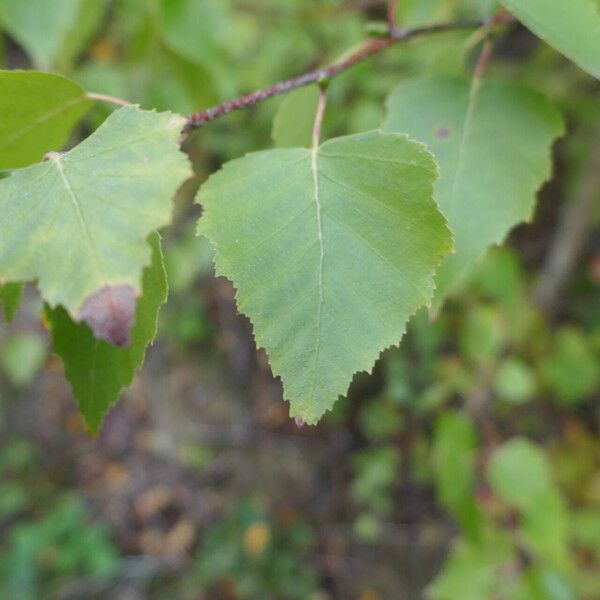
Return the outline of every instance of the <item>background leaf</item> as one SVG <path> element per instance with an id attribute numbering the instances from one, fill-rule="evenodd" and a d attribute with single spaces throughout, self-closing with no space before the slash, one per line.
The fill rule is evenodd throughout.
<path id="1" fill-rule="evenodd" d="M 445 412 L 440 415 L 436 423 L 435 429 L 433 453 L 433 464 L 437 490 L 441 504 L 452 512 L 462 526 L 471 537 L 475 538 L 478 532 L 480 517 L 474 498 L 475 484 L 475 459 L 477 440 L 473 425 L 467 417 L 459 413 L 451 412 Z"/>
<path id="2" fill-rule="evenodd" d="M 446 258 L 437 275 L 434 307 L 439 308 L 444 297 L 456 287 L 469 268 L 491 244 L 501 242 L 513 226 L 531 218 L 537 190 L 549 176 L 551 171 L 550 144 L 563 130 L 561 118 L 549 102 L 540 94 L 528 88 L 499 82 L 483 82 L 476 98 L 471 97 L 471 86 L 467 79 L 439 77 L 401 85 L 393 91 L 388 100 L 388 113 L 384 123 L 384 130 L 404 132 L 426 143 L 440 165 L 441 177 L 436 188 L 436 197 L 455 237 L 456 253 Z"/>
<path id="3" fill-rule="evenodd" d="M 47 356 L 46 344 L 38 335 L 31 333 L 23 333 L 10 338 L 0 347 L 0 365 L 3 371 L 14 386 L 21 387 L 31 383 L 40 370 Z"/>
<path id="4" fill-rule="evenodd" d="M 20 306 L 23 292 L 23 283 L 8 283 L 0 286 L 0 301 L 3 306 L 6 321 L 9 322 L 13 319 Z"/>
<path id="5" fill-rule="evenodd" d="M 600 8 L 596 0 L 541 0 L 501 0 L 502 4 L 512 11 L 519 20 L 536 34 L 595 77 L 600 78 Z"/>
<path id="6" fill-rule="evenodd" d="M 202 187 L 199 196 L 205 211 L 198 229 L 215 245 L 217 273 L 231 279 L 238 290 L 238 307 L 253 320 L 257 346 L 267 349 L 274 374 L 281 376 L 292 415 L 314 424 L 347 389 L 354 372 L 371 369 L 381 350 L 400 341 L 408 318 L 433 295 L 433 270 L 451 248 L 451 237 L 431 197 L 437 169 L 430 155 L 418 144 L 400 135 L 373 132 L 326 141 L 315 153 L 307 149 L 274 150 L 249 155 L 228 164 Z"/>
<path id="7" fill-rule="evenodd" d="M 275 146 L 281 148 L 310 147 L 311 143 L 313 125 L 319 97 L 319 87 L 314 85 L 299 89 L 286 96 L 279 107 L 273 122 L 272 136 Z"/>
<path id="8" fill-rule="evenodd" d="M 68 154 L 52 156 L 47 162 L 18 171 L 0 182 L 0 209 L 4 216 L 0 228 L 0 279 L 7 281 L 36 281 L 43 297 L 51 306 L 62 304 L 76 321 L 85 319 L 95 327 L 96 335 L 119 344 L 126 344 L 136 296 L 140 293 L 142 269 L 150 262 L 150 252 L 146 240 L 148 234 L 170 221 L 173 194 L 190 172 L 187 161 L 177 145 L 183 119 L 170 113 L 145 112 L 133 106 L 115 111 L 95 133 Z"/>
<path id="9" fill-rule="evenodd" d="M 129 348 L 118 348 L 104 341 L 96 339 L 88 326 L 83 323 L 76 324 L 63 308 L 52 309 L 47 306 L 45 314 L 50 326 L 55 351 L 63 361 L 66 374 L 90 432 L 97 433 L 104 417 L 109 409 L 118 399 L 120 392 L 132 382 L 135 373 L 143 362 L 147 346 L 151 343 L 156 334 L 158 313 L 161 305 L 167 300 L 167 283 L 162 258 L 159 235 L 155 234 L 150 237 L 150 245 L 152 249 L 152 264 L 143 272 L 143 292 L 137 306 L 131 344 Z"/>
<path id="10" fill-rule="evenodd" d="M 541 448 L 523 438 L 515 438 L 501 446 L 493 455 L 488 468 L 488 476 L 495 493 L 510 505 L 519 509 L 523 515 L 522 529 L 524 537 L 531 550 L 545 559 L 560 567 L 564 566 L 567 547 L 568 524 L 565 504 L 558 492 L 552 478 L 551 467 Z"/>
<path id="11" fill-rule="evenodd" d="M 74 82 L 55 74 L 26 71 L 0 71 L 0 114 L 6 116 L 0 120 L 0 169 L 15 169 L 39 162 L 47 151 L 61 150 L 74 126 L 84 115 L 92 102 L 86 98 L 84 90 Z"/>
<path id="12" fill-rule="evenodd" d="M 31 58 L 36 68 L 45 69 L 56 66 L 66 54 L 70 58 L 79 51 L 93 28 L 99 23 L 103 4 L 100 0 L 64 0 L 30 0 L 24 1 L 0 0 L 0 22 L 8 33 L 23 46 Z"/>

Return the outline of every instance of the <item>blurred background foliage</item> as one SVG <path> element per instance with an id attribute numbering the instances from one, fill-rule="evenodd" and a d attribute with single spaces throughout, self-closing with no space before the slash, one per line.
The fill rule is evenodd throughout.
<path id="1" fill-rule="evenodd" d="M 271 126 L 281 98 L 225 118 L 199 131 L 186 144 L 197 174 L 178 194 L 174 224 L 164 240 L 172 296 L 162 313 L 159 337 L 140 376 L 94 441 L 87 436 L 39 318 L 40 301 L 32 288 L 14 322 L 0 327 L 0 598 L 105 598 L 270 599 L 597 600 L 600 596 L 600 160 L 600 85 L 519 26 L 498 39 L 488 75 L 527 82 L 551 96 L 566 117 L 569 134 L 556 146 L 555 177 L 543 189 L 534 223 L 516 229 L 504 247 L 493 249 L 436 320 L 418 313 L 400 347 L 384 353 L 372 376 L 357 376 L 349 394 L 317 428 L 297 428 L 288 418 L 278 382 L 272 380 L 264 354 L 255 352 L 248 322 L 237 314 L 230 284 L 212 277 L 210 247 L 192 231 L 198 210 L 191 201 L 198 185 L 224 161 L 271 145 Z M 331 61 L 357 44 L 385 18 L 385 2 L 367 0 L 0 0 L 0 60 L 6 68 L 52 69 L 70 76 L 92 91 L 128 98 L 148 108 L 189 113 Z M 414 40 L 346 73 L 332 82 L 326 136 L 378 128 L 387 92 L 399 81 L 436 73 L 468 73 L 481 40 L 466 32 Z M 427 23 L 465 16 L 490 15 L 496 8 L 494 0 L 402 0 L 397 13 L 401 23 Z M 283 99 L 296 124 L 310 122 L 310 90 Z M 102 121 L 111 109 L 98 105 L 71 142 L 76 143 Z"/>

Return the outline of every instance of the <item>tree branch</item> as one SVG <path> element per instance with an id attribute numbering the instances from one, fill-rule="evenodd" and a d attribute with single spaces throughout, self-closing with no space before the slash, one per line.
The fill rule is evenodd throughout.
<path id="1" fill-rule="evenodd" d="M 381 52 L 394 44 L 425 35 L 468 29 L 475 29 L 489 26 L 490 22 L 479 19 L 470 19 L 432 25 L 409 28 L 397 28 L 392 31 L 389 36 L 367 40 L 357 52 L 327 67 L 317 69 L 258 91 L 207 109 L 189 116 L 183 133 L 188 133 L 203 126 L 207 123 L 233 112 L 255 105 L 277 95 L 281 95 L 310 84 L 328 81 L 359 63 Z M 509 14 L 500 19 L 494 20 L 493 25 L 497 26 L 513 24 L 517 21 Z"/>

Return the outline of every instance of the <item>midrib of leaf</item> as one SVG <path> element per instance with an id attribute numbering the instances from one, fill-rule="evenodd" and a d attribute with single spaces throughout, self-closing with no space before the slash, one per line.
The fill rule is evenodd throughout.
<path id="1" fill-rule="evenodd" d="M 317 377 L 317 370 L 321 344 L 322 311 L 324 302 L 323 283 L 323 273 L 325 253 L 322 226 L 322 211 L 320 199 L 319 179 L 318 170 L 318 153 L 319 149 L 318 144 L 313 144 L 311 151 L 311 166 L 316 213 L 317 232 L 320 249 L 320 254 L 318 274 L 319 298 L 317 312 L 317 327 L 315 357 L 311 390 L 311 396 L 313 396 Z"/>
<path id="2" fill-rule="evenodd" d="M 62 163 L 58 154 L 54 153 L 49 158 L 56 167 L 60 177 L 71 201 L 75 211 L 78 221 L 81 230 L 87 240 L 92 251 L 92 255 L 97 268 L 98 272 L 106 282 L 107 279 L 103 265 L 86 222 L 83 216 L 80 204 L 64 171 Z"/>
<path id="3" fill-rule="evenodd" d="M 65 104 L 34 119 L 25 127 L 19 130 L 3 140 L 0 144 L 0 149 L 4 148 L 15 141 L 23 137 L 39 126 L 52 118 L 85 101 L 86 100 L 85 95 L 71 100 Z"/>

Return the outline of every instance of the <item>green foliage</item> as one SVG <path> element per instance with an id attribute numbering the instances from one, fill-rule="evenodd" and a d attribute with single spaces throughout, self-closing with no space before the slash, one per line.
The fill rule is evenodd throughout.
<path id="1" fill-rule="evenodd" d="M 310 531 L 295 518 L 286 524 L 279 522 L 251 501 L 242 501 L 238 505 L 230 516 L 207 532 L 199 552 L 196 567 L 196 580 L 203 592 L 218 589 L 218 585 L 229 587 L 240 600 L 288 598 L 292 600 L 306 600 L 316 588 L 315 575 L 311 567 L 298 561 L 297 555 L 308 550 L 312 542 Z"/>
<path id="2" fill-rule="evenodd" d="M 142 524 L 140 500 L 127 498 L 136 516 L 116 523 L 121 551 L 131 554 L 131 544 L 186 537 L 181 570 L 139 582 L 143 597 L 227 598 L 421 597 L 420 571 L 428 574 L 428 597 L 441 600 L 595 600 L 600 597 L 599 456 L 594 414 L 599 387 L 600 324 L 597 307 L 597 257 L 582 254 L 551 320 L 530 301 L 536 273 L 555 227 L 561 231 L 560 203 L 583 189 L 598 114 L 595 81 L 522 28 L 496 26 L 488 39 L 496 42 L 483 79 L 470 77 L 486 28 L 430 36 L 400 44 L 328 81 L 329 96 L 321 146 L 313 158 L 310 148 L 319 88 L 307 87 L 207 125 L 197 134 L 182 138 L 180 117 L 90 103 L 83 89 L 124 98 L 145 108 L 188 113 L 348 56 L 372 33 L 385 36 L 384 4 L 327 0 L 208 1 L 184 0 L 0 0 L 0 59 L 5 67 L 56 69 L 83 87 L 50 72 L 0 71 L 0 300 L 9 321 L 18 307 L 24 281 L 36 283 L 47 305 L 43 317 L 90 430 L 94 432 L 141 364 L 167 290 L 156 230 L 171 221 L 171 197 L 190 172 L 178 144 L 188 153 L 196 173 L 177 193 L 174 226 L 165 235 L 165 261 L 173 298 L 161 313 L 164 363 L 180 362 L 163 384 L 178 400 L 201 395 L 199 443 L 192 422 L 177 440 L 187 469 L 180 476 L 158 423 L 155 437 L 145 420 L 125 441 L 135 470 L 152 437 L 175 498 L 187 503 L 176 479 L 202 473 L 202 505 L 179 515 L 176 499 Z M 91 523 L 84 505 L 56 488 L 78 485 L 115 514 L 128 489 L 113 453 L 117 426 L 92 445 L 95 455 L 73 470 L 67 459 L 91 452 L 78 420 L 63 414 L 41 336 L 30 333 L 38 325 L 29 300 L 15 323 L 0 328 L 1 405 L 0 436 L 27 427 L 43 455 L 15 443 L 0 451 L 0 597 L 58 598 L 72 580 L 97 585 L 89 576 L 115 574 L 117 554 L 105 531 Z M 505 0 L 522 23 L 598 78 L 599 0 Z M 419 309 L 400 347 L 385 351 L 372 377 L 357 377 L 347 397 L 317 430 L 291 431 L 283 408 L 271 405 L 261 356 L 254 367 L 226 286 L 210 281 L 213 247 L 192 228 L 199 208 L 190 206 L 198 184 L 208 178 L 198 197 L 205 210 L 200 225 L 217 249 L 217 268 L 238 287 L 239 306 L 254 322 L 257 344 L 266 347 L 295 414 L 313 423 L 346 391 L 355 371 L 370 369 L 382 348 L 399 343 L 410 315 L 433 298 L 437 321 Z M 310 469 L 306 496 L 294 497 L 315 527 L 317 544 L 287 507 L 276 513 L 239 500 L 238 465 L 248 466 L 267 439 L 266 451 L 287 446 L 268 466 L 268 484 L 249 470 L 243 485 L 284 495 L 294 488 L 280 472 L 291 461 L 294 480 Z M 489 17 L 500 7 L 492 0 L 405 0 L 396 7 L 400 26 Z M 538 189 L 550 174 L 550 147 L 562 130 L 562 120 L 545 95 L 563 112 L 570 135 L 553 149 L 558 167 L 536 224 L 516 231 L 506 248 L 490 248 L 532 214 Z M 402 580 L 402 537 L 407 524 L 411 565 L 407 589 L 378 590 L 383 578 Z M 385 127 L 416 140 L 379 132 L 347 137 L 379 127 L 386 95 L 397 85 L 389 100 Z M 216 166 L 271 142 L 279 149 L 246 156 L 209 178 Z M 51 373 L 36 386 L 36 420 L 25 389 L 42 368 Z M 448 556 L 436 575 L 421 553 L 422 546 Z M 75 196 L 94 244 L 94 252 L 77 226 Z M 249 412 L 242 428 L 223 424 L 241 409 Z M 244 396 L 230 400 L 242 362 Z M 434 202 L 438 202 L 455 239 L 457 253 L 449 256 L 451 238 Z M 127 472 L 135 496 L 147 498 L 133 472 Z M 90 138 L 66 155 L 47 154 L 76 144 L 89 131 Z M 324 445 L 314 461 L 305 452 L 313 440 Z M 57 165 L 61 165 L 75 194 L 68 194 Z M 109 327 L 97 317 L 109 305 Z M 218 394 L 222 370 L 229 392 Z M 107 272 L 94 266 L 93 254 L 100 256 Z M 124 286 L 128 301 L 115 310 Z M 597 223 L 597 210 L 587 217 L 589 228 Z M 111 585 L 97 594 L 118 594 Z M 102 465 L 107 445 L 111 463 Z"/>
<path id="3" fill-rule="evenodd" d="M 47 152 L 61 149 L 75 125 L 89 108 L 91 101 L 86 98 L 85 91 L 75 83 L 56 74 L 19 71 L 0 71 L 0 87 L 2 91 L 0 98 L 0 113 L 12 115 L 0 122 L 0 170 L 23 167 L 39 161 Z M 28 3 L 18 3 L 23 6 Z"/>
<path id="4" fill-rule="evenodd" d="M 114 574 L 118 566 L 118 554 L 104 526 L 90 522 L 88 511 L 82 500 L 74 495 L 53 490 L 47 473 L 40 468 L 41 456 L 31 444 L 21 441 L 3 439 L 0 449 L 0 478 L 2 482 L 2 493 L 0 497 L 0 523 L 5 533 L 0 546 L 0 597 L 34 600 L 44 597 L 54 597 L 60 587 L 79 577 L 91 577 L 95 582 Z"/>
<path id="5" fill-rule="evenodd" d="M 19 598 L 25 600 L 35 600 L 42 597 L 42 590 L 52 589 L 74 577 L 88 575 L 92 575 L 98 579 L 112 575 L 118 565 L 118 556 L 103 526 L 95 525 L 91 526 L 87 520 L 86 508 L 81 501 L 75 498 L 63 498 L 56 506 L 47 511 L 41 519 L 18 525 L 11 530 L 6 546 L 0 553 L 0 595 L 4 598 Z"/>
<path id="6" fill-rule="evenodd" d="M 489 538 L 484 545 L 477 545 L 467 542 L 461 541 L 454 547 L 441 575 L 428 587 L 428 596 L 433 600 L 480 600 L 494 597 L 502 580 L 502 574 L 505 569 L 510 558 L 510 544 L 504 536 L 496 534 L 490 534 Z"/>
<path id="7" fill-rule="evenodd" d="M 479 532 L 479 514 L 474 501 L 475 479 L 475 464 L 476 436 L 472 423 L 464 416 L 456 413 L 446 412 L 438 416 L 434 437 L 434 444 L 432 452 L 436 488 L 440 503 L 454 514 L 463 528 L 472 538 L 476 538 Z"/>
<path id="8" fill-rule="evenodd" d="M 446 258 L 436 277 L 436 296 L 434 307 L 439 309 L 444 297 L 455 289 L 472 265 L 491 244 L 502 242 L 509 230 L 522 221 L 531 219 L 537 190 L 549 177 L 551 168 L 550 145 L 564 130 L 558 113 L 542 95 L 528 88 L 502 82 L 486 81 L 479 87 L 472 87 L 467 79 L 440 77 L 404 84 L 394 90 L 388 100 L 388 113 L 384 123 L 384 130 L 405 132 L 428 145 L 440 166 L 441 176 L 436 189 L 436 197 L 454 235 L 457 252 Z"/>
<path id="9" fill-rule="evenodd" d="M 9 322 L 13 319 L 20 306 L 23 292 L 23 284 L 19 283 L 9 283 L 4 285 L 0 285 L 0 302 L 3 306 L 6 321 Z"/>
<path id="10" fill-rule="evenodd" d="M 540 369 L 543 380 L 559 401 L 565 405 L 573 405 L 581 402 L 596 389 L 600 383 L 599 356 L 595 353 L 582 333 L 576 329 L 565 327 L 558 332 L 550 354 L 541 361 Z"/>
<path id="11" fill-rule="evenodd" d="M 314 85 L 300 89 L 289 95 L 283 100 L 273 120 L 272 135 L 274 145 L 279 148 L 288 148 L 303 147 L 307 148 L 311 147 L 313 125 L 319 97 L 319 87 Z"/>
<path id="12" fill-rule="evenodd" d="M 216 74 L 222 66 L 223 51 L 227 48 L 224 40 L 229 39 L 232 33 L 231 23 L 227 0 L 219 2 L 197 2 L 193 0 L 151 0 L 154 6 L 159 32 L 167 46 L 185 58 L 202 66 Z"/>
<path id="13" fill-rule="evenodd" d="M 389 516 L 393 507 L 391 494 L 400 464 L 400 455 L 395 448 L 389 446 L 364 451 L 358 454 L 354 458 L 355 479 L 353 483 L 352 493 L 355 500 L 358 504 L 368 507 L 376 516 L 384 518 Z"/>
<path id="14" fill-rule="evenodd" d="M 566 507 L 553 482 L 549 463 L 541 450 L 532 443 L 524 439 L 513 439 L 500 448 L 493 456 L 489 466 L 489 479 L 494 490 L 504 501 L 518 509 L 523 515 L 522 531 L 527 543 L 533 551 L 554 566 L 564 567 L 566 561 L 568 526 Z"/>
<path id="15" fill-rule="evenodd" d="M 0 365 L 3 371 L 12 383 L 18 387 L 29 384 L 39 372 L 46 358 L 46 347 L 43 341 L 36 334 L 22 334 L 9 338 L 0 348 Z"/>
<path id="16" fill-rule="evenodd" d="M 159 308 L 167 300 L 167 283 L 162 258 L 158 234 L 152 234 L 150 242 L 152 249 L 152 264 L 144 270 L 142 282 L 142 295 L 137 305 L 131 339 L 131 344 L 125 348 L 118 348 L 108 342 L 96 339 L 88 326 L 84 323 L 75 323 L 63 308 L 52 309 L 47 306 L 46 315 L 54 343 L 54 349 L 64 362 L 65 374 L 70 383 L 89 430 L 93 433 L 97 433 L 108 410 L 117 400 L 122 389 L 130 384 L 135 373 L 143 362 L 147 346 L 152 342 L 156 334 Z"/>
<path id="17" fill-rule="evenodd" d="M 506 358 L 499 367 L 495 377 L 494 388 L 498 397 L 506 402 L 513 404 L 521 404 L 532 400 L 535 396 L 537 389 L 537 384 L 535 375 L 527 364 L 521 360 L 516 358 Z"/>
<path id="18" fill-rule="evenodd" d="M 35 67 L 41 69 L 48 69 L 52 67 L 67 67 L 80 50 L 99 23 L 103 12 L 103 3 L 98 0 L 29 0 L 25 2 L 15 2 L 11 0 L 0 0 L 0 23 L 26 50 L 30 56 Z"/>
<path id="19" fill-rule="evenodd" d="M 290 414 L 313 424 L 345 393 L 355 371 L 370 370 L 381 351 L 401 339 L 407 319 L 421 306 L 429 302 L 433 292 L 432 272 L 451 247 L 451 238 L 431 197 L 436 168 L 426 150 L 403 136 L 374 132 L 330 140 L 314 150 L 294 149 L 256 153 L 226 165 L 202 187 L 198 196 L 205 210 L 198 229 L 215 245 L 216 272 L 234 281 L 239 309 L 252 319 L 257 346 L 266 348 L 274 374 L 282 378 L 285 398 L 290 401 Z"/>
<path id="20" fill-rule="evenodd" d="M 35 280 L 44 300 L 52 306 L 63 305 L 74 320 L 88 320 L 98 329 L 97 335 L 119 344 L 127 340 L 135 299 L 141 290 L 141 271 L 150 261 L 150 250 L 145 239 L 152 231 L 170 221 L 172 195 L 190 170 L 176 143 L 183 120 L 169 113 L 157 114 L 131 107 L 118 110 L 89 138 L 67 154 L 53 154 L 47 162 L 18 171 L 0 182 L 0 209 L 5 216 L 0 226 L 0 279 L 7 281 Z M 126 300 L 116 296 L 121 290 Z"/>
<path id="21" fill-rule="evenodd" d="M 500 0 L 508 8 L 528 27 L 534 32 L 595 77 L 600 78 L 600 9 L 596 0 L 569 0 L 568 5 L 562 0 Z"/>

